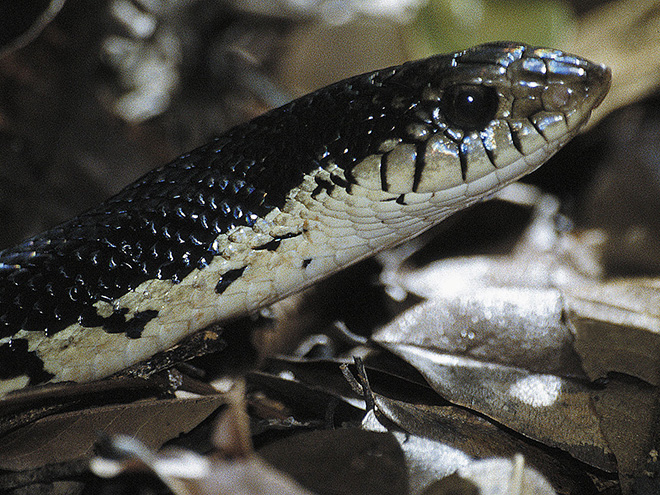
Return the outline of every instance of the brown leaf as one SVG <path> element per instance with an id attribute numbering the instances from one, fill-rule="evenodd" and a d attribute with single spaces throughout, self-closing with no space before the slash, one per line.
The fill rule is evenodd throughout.
<path id="1" fill-rule="evenodd" d="M 405 403 L 375 393 L 377 415 L 368 414 L 362 426 L 379 432 L 385 424 L 401 444 L 410 472 L 410 483 L 414 492 L 419 492 L 426 486 L 470 464 L 473 460 L 500 456 L 511 457 L 521 452 L 530 464 L 543 473 L 561 493 L 583 493 L 591 483 L 578 464 L 559 459 L 532 442 L 528 442 L 487 420 L 464 409 L 454 406 L 434 406 Z"/>
<path id="2" fill-rule="evenodd" d="M 585 282 L 579 284 L 575 283 L 564 287 L 568 320 L 575 330 L 575 349 L 581 358 L 584 369 L 592 380 L 603 376 L 612 371 L 624 373 L 640 378 L 654 385 L 660 385 L 660 280 L 623 279 L 607 283 Z"/>
<path id="3" fill-rule="evenodd" d="M 100 457 L 93 458 L 90 463 L 91 470 L 100 477 L 111 478 L 123 473 L 150 471 L 158 477 L 177 495 L 312 495 L 284 474 L 277 471 L 254 455 L 232 461 L 202 456 L 188 450 L 176 449 L 157 454 L 135 439 L 119 435 L 111 439 L 108 447 L 119 459 Z"/>
<path id="4" fill-rule="evenodd" d="M 658 0 L 620 0 L 615 2 L 606 2 L 599 8 L 595 9 L 581 19 L 576 34 L 568 44 L 569 51 L 606 64 L 612 69 L 612 85 L 607 99 L 594 113 L 590 125 L 593 125 L 614 109 L 644 98 L 657 88 L 660 81 L 660 13 Z"/>
<path id="5" fill-rule="evenodd" d="M 625 377 L 618 377 L 609 379 L 606 389 L 592 392 L 594 408 L 600 419 L 601 429 L 609 445 L 616 457 L 621 485 L 624 493 L 629 493 L 635 478 L 647 478 L 650 470 L 646 467 L 657 463 L 656 439 L 658 426 L 657 419 L 660 412 L 657 389 L 642 382 Z"/>
<path id="6" fill-rule="evenodd" d="M 515 368 L 432 352 L 426 349 L 404 345 L 387 345 L 390 350 L 415 367 L 441 396 L 452 403 L 472 409 L 528 437 L 550 446 L 562 449 L 584 462 L 604 470 L 612 472 L 616 470 L 616 463 L 606 440 L 602 435 L 598 418 L 591 404 L 590 390 L 580 383 L 548 374 L 536 374 Z"/>
<path id="7" fill-rule="evenodd" d="M 364 494 L 403 495 L 408 493 L 407 473 L 402 451 L 394 438 L 389 434 L 366 431 L 355 428 L 350 429 L 324 430 L 305 433 L 274 442 L 259 450 L 259 454 L 278 469 L 287 473 L 304 486 L 318 493 L 339 495 Z"/>
<path id="8" fill-rule="evenodd" d="M 567 376 L 584 376 L 578 356 L 573 348 L 573 335 L 564 322 L 562 294 L 555 289 L 520 287 L 479 287 L 478 290 L 439 295 L 404 312 L 374 335 L 373 339 L 376 343 L 410 345 L 435 351 L 467 356 L 478 360 L 510 365 L 536 372 L 552 373 Z"/>
<path id="9" fill-rule="evenodd" d="M 152 448 L 157 448 L 167 441 L 183 433 L 191 430 L 225 402 L 224 396 L 219 395 L 196 398 L 157 400 L 151 400 L 124 405 L 105 406 L 50 416 L 10 433 L 3 438 L 3 447 L 0 451 L 0 469 L 15 470 L 32 469 L 46 464 L 62 462 L 89 456 L 95 443 L 99 438 L 99 432 L 109 435 L 121 433 L 127 435 L 138 437 Z"/>
<path id="10" fill-rule="evenodd" d="M 245 495 L 312 495 L 286 475 L 274 469 L 253 453 L 248 435 L 249 429 L 244 396 L 245 386 L 244 381 L 239 381 L 224 397 L 230 405 L 217 421 L 213 438 L 216 449 L 210 456 L 205 457 L 187 449 L 170 449 L 158 454 L 137 439 L 124 435 L 116 435 L 105 442 L 102 450 L 106 455 L 93 458 L 90 463 L 91 470 L 99 476 L 109 478 L 123 473 L 151 471 L 177 495 L 216 495 L 220 494 Z"/>

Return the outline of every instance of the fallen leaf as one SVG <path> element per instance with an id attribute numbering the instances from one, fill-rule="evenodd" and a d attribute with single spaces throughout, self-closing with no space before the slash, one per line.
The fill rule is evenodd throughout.
<path id="1" fill-rule="evenodd" d="M 291 476 L 304 486 L 320 494 L 350 495 L 355 493 L 364 494 L 403 495 L 408 493 L 408 476 L 402 452 L 396 440 L 389 434 L 366 431 L 358 428 L 313 431 L 292 436 L 272 443 L 259 450 L 259 455 L 275 467 Z"/>
<path id="2" fill-rule="evenodd" d="M 535 374 L 521 369 L 438 353 L 414 346 L 393 344 L 385 347 L 415 367 L 444 399 L 487 416 L 507 427 L 541 443 L 567 451 L 576 458 L 588 464 L 610 472 L 616 471 L 616 462 L 606 440 L 602 435 L 599 420 L 592 406 L 589 388 L 575 381 L 548 374 Z"/>
<path id="3" fill-rule="evenodd" d="M 404 451 L 410 472 L 411 486 L 417 492 L 436 480 L 446 477 L 474 460 L 499 456 L 511 457 L 521 452 L 531 465 L 544 474 L 560 493 L 582 494 L 589 491 L 593 483 L 582 471 L 582 465 L 567 458 L 556 457 L 551 450 L 545 450 L 541 445 L 526 441 L 521 437 L 482 417 L 462 408 L 454 406 L 433 406 L 397 401 L 375 393 L 376 415 L 369 413 L 363 422 L 363 428 L 382 432 L 384 424 L 394 434 Z"/>
<path id="4" fill-rule="evenodd" d="M 57 463 L 89 456 L 95 443 L 99 438 L 99 432 L 108 435 L 121 433 L 139 438 L 151 448 L 158 448 L 167 441 L 195 427 L 226 401 L 222 395 L 192 398 L 139 401 L 131 404 L 104 406 L 53 415 L 42 419 L 12 432 L 3 437 L 2 446 L 0 450 L 0 469 L 13 470 L 17 471 L 31 469 L 48 464 Z"/>
<path id="5" fill-rule="evenodd" d="M 608 372 L 616 371 L 638 377 L 654 385 L 660 385 L 660 281 L 645 279 L 622 279 L 606 283 L 590 282 L 574 283 L 563 288 L 569 324 L 574 328 L 575 338 L 575 350 L 580 356 L 584 370 L 592 380 L 606 376 Z"/>
<path id="6" fill-rule="evenodd" d="M 658 460 L 656 443 L 658 435 L 658 416 L 660 412 L 659 398 L 657 388 L 635 379 L 619 375 L 609 379 L 606 387 L 601 390 L 595 390 L 591 393 L 595 410 L 600 419 L 601 429 L 612 451 L 616 455 L 619 477 L 624 493 L 635 493 L 632 489 L 635 480 L 641 478 L 656 478 L 653 472 L 658 469 L 649 469 L 649 466 L 657 466 Z"/>
<path id="7" fill-rule="evenodd" d="M 482 286 L 477 290 L 440 294 L 407 310 L 372 336 L 373 341 L 382 344 L 410 345 L 435 351 L 461 355 L 482 361 L 510 365 L 536 372 L 551 373 L 560 375 L 586 377 L 573 346 L 574 335 L 564 322 L 564 306 L 561 292 L 556 289 L 549 289 L 525 287 L 494 287 Z"/>
<path id="8" fill-rule="evenodd" d="M 94 457 L 90 464 L 91 470 L 99 476 L 109 478 L 125 473 L 151 471 L 159 478 L 177 495 L 216 495 L 221 494 L 244 495 L 312 495 L 286 475 L 272 468 L 257 456 L 252 455 L 234 460 L 224 460 L 211 457 L 205 457 L 190 451 L 179 449 L 157 454 L 133 438 L 120 436 L 110 439 L 112 448 L 121 452 L 121 459 Z"/>

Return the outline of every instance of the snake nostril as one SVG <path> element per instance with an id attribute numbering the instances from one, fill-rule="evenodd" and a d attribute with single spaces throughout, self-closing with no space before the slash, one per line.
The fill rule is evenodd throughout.
<path id="1" fill-rule="evenodd" d="M 583 95 L 576 91 L 573 87 L 562 84 L 551 84 L 542 95 L 543 107 L 547 110 L 556 110 L 565 111 L 570 109 L 578 103 Z"/>

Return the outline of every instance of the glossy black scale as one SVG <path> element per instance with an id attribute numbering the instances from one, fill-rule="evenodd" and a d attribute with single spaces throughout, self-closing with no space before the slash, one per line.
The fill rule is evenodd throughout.
<path id="1" fill-rule="evenodd" d="M 52 335 L 77 322 L 85 326 L 103 326 L 108 332 L 125 332 L 130 338 L 138 338 L 146 323 L 157 316 L 156 311 L 126 319 L 127 308 L 118 309 L 114 315 L 101 317 L 93 306 L 96 301 L 112 302 L 148 279 L 170 279 L 177 284 L 196 268 L 203 268 L 217 255 L 211 247 L 217 236 L 237 226 L 249 226 L 276 207 L 282 207 L 290 190 L 300 184 L 304 174 L 330 159 L 348 171 L 362 158 L 377 151 L 383 140 L 394 137 L 406 140 L 406 125 L 421 120 L 417 108 L 424 85 L 442 80 L 444 72 L 451 69 L 448 55 L 434 58 L 351 78 L 308 95 L 235 128 L 208 144 L 148 174 L 98 207 L 10 249 L 0 252 L 0 338 L 14 336 L 19 330 L 40 331 Z M 25 352 L 24 344 L 15 339 L 11 343 L 0 346 L 0 356 L 13 352 Z M 14 360 L 3 358 L 0 362 L 0 377 L 11 376 Z M 233 280 L 218 281 L 218 293 L 224 291 Z M 325 189 L 345 184 L 327 183 Z"/>

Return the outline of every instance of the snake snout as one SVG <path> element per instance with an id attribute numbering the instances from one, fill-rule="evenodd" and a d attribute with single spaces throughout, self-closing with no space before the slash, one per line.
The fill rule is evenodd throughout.
<path id="1" fill-rule="evenodd" d="M 610 68 L 602 64 L 591 64 L 591 67 L 588 69 L 587 74 L 588 86 L 592 89 L 588 92 L 591 94 L 593 101 L 593 108 L 595 108 L 601 104 L 610 89 L 612 76 Z"/>
<path id="2" fill-rule="evenodd" d="M 611 71 L 605 66 L 574 55 L 557 50 L 542 48 L 527 51 L 526 56 L 519 61 L 520 67 L 517 76 L 524 81 L 535 80 L 544 87 L 541 97 L 541 102 L 543 111 L 563 114 L 570 129 L 577 129 L 587 120 L 592 110 L 601 103 L 609 89 L 611 80 Z"/>

